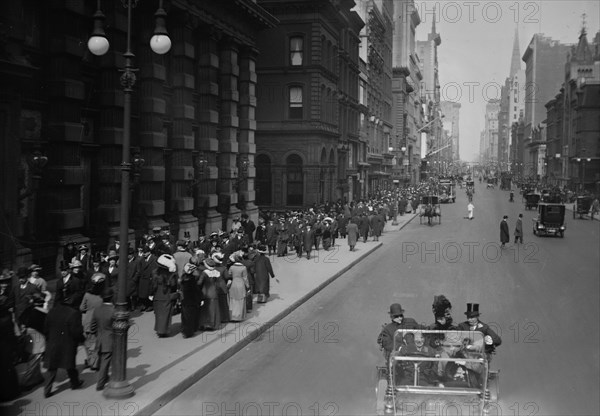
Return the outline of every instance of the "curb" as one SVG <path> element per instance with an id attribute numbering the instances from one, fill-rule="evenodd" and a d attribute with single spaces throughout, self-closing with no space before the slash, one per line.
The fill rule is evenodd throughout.
<path id="1" fill-rule="evenodd" d="M 275 316 L 271 321 L 265 323 L 253 331 L 249 331 L 246 337 L 233 345 L 218 356 L 160 396 L 147 405 L 141 408 L 134 414 L 147 416 L 151 415 L 158 411 L 166 404 L 182 393 L 225 361 L 245 347 L 273 326 L 306 302 L 316 294 L 353 267 L 355 265 L 383 245 L 381 242 L 370 249 L 341 270 L 329 278 Z"/>
<path id="2" fill-rule="evenodd" d="M 317 286 L 295 302 L 287 307 L 278 314 L 270 321 L 265 323 L 256 329 L 252 331 L 242 340 L 233 345 L 211 361 L 180 382 L 145 406 L 140 408 L 134 415 L 141 416 L 149 416 L 160 410 L 163 406 L 171 401 L 228 359 L 241 350 L 265 332 L 314 296 L 319 292 L 353 267 L 359 262 L 382 246 L 384 242 L 380 242 L 374 246 L 349 264 Z M 395 231 L 399 231 L 414 219 L 417 215 L 413 213 L 413 217 L 406 221 Z"/>

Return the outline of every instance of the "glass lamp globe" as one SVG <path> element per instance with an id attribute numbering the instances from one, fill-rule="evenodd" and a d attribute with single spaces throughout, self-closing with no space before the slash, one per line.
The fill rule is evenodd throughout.
<path id="1" fill-rule="evenodd" d="M 100 56 L 104 55 L 108 51 L 109 47 L 109 43 L 106 37 L 100 36 L 92 36 L 88 41 L 88 48 L 93 55 Z"/>
<path id="2" fill-rule="evenodd" d="M 151 49 L 156 53 L 160 55 L 165 54 L 170 50 L 171 46 L 171 42 L 170 38 L 166 35 L 157 34 L 152 36 L 150 43 Z"/>

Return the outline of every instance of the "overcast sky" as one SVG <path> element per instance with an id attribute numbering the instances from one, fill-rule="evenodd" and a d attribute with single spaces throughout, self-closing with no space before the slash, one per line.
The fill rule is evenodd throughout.
<path id="1" fill-rule="evenodd" d="M 520 52 L 522 56 L 534 33 L 541 33 L 563 43 L 572 44 L 577 42 L 583 21 L 582 14 L 586 12 L 586 27 L 590 43 L 600 26 L 600 1 L 556 0 L 526 1 L 428 1 L 414 1 L 422 21 L 417 28 L 417 40 L 425 40 L 431 29 L 434 5 L 437 4 L 436 30 L 441 36 L 442 42 L 438 49 L 439 71 L 442 99 L 461 102 L 460 123 L 460 155 L 462 160 L 475 160 L 478 153 L 480 132 L 483 130 L 486 98 L 499 98 L 499 85 L 503 85 L 506 78 L 509 74 L 515 28 L 518 26 Z M 521 61 L 522 69 L 526 65 Z"/>

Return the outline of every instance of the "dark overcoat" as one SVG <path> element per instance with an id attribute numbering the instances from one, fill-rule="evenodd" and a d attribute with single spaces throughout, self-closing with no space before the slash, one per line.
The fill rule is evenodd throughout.
<path id="1" fill-rule="evenodd" d="M 60 303 L 55 305 L 48 313 L 45 322 L 46 347 L 45 354 L 45 360 L 46 364 L 49 369 L 76 369 L 76 358 L 78 345 L 84 341 L 83 329 L 80 311 Z"/>
<path id="2" fill-rule="evenodd" d="M 268 296 L 270 295 L 270 278 L 275 277 L 274 272 L 269 258 L 262 254 L 255 256 L 254 263 L 255 283 L 254 292 L 258 294 L 264 294 Z"/>
<path id="3" fill-rule="evenodd" d="M 346 230 L 348 241 L 348 245 L 351 246 L 355 246 L 357 242 L 359 233 L 357 224 L 353 222 L 351 222 L 346 226 Z"/>
<path id="4" fill-rule="evenodd" d="M 151 285 L 153 273 L 158 266 L 156 256 L 150 255 L 149 259 L 140 259 L 138 272 L 139 277 L 138 290 L 138 297 L 141 299 L 147 299 L 151 293 Z"/>
<path id="5" fill-rule="evenodd" d="M 508 224 L 507 221 L 502 220 L 500 224 L 500 239 L 501 243 L 507 243 L 510 241 L 509 230 Z"/>
<path id="6" fill-rule="evenodd" d="M 523 235 L 522 221 L 521 218 L 518 218 L 515 225 L 515 229 L 514 233 L 515 237 L 522 237 Z"/>

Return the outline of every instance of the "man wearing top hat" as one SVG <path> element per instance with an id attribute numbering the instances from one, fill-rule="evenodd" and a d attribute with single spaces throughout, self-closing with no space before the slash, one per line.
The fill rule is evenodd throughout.
<path id="1" fill-rule="evenodd" d="M 389 314 L 391 319 L 391 322 L 384 326 L 378 337 L 377 341 L 385 353 L 386 363 L 390 354 L 393 350 L 394 344 L 394 335 L 397 330 L 402 329 L 422 329 L 422 326 L 417 323 L 413 318 L 404 317 L 404 310 L 399 303 L 395 303 L 390 306 Z"/>
<path id="2" fill-rule="evenodd" d="M 494 352 L 495 348 L 501 344 L 501 338 L 486 324 L 479 320 L 480 313 L 479 310 L 479 304 L 467 303 L 467 311 L 464 313 L 467 317 L 467 321 L 463 322 L 458 325 L 458 330 L 475 331 L 481 332 L 484 336 L 485 350 L 488 355 Z"/>

